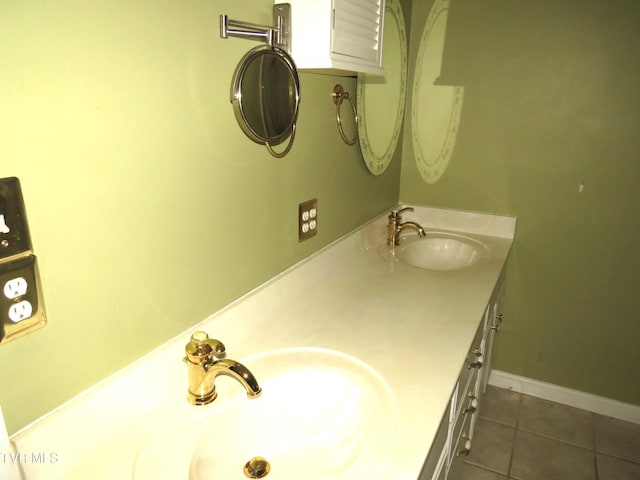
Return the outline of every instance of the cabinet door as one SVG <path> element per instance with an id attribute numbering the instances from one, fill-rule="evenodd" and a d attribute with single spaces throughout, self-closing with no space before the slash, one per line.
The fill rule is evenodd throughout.
<path id="1" fill-rule="evenodd" d="M 475 423 L 477 414 L 474 412 L 468 412 L 461 417 L 460 427 L 454 440 L 450 454 L 450 458 L 449 467 L 447 472 L 448 474 L 454 472 L 458 465 L 462 463 L 470 451 L 471 450 L 472 440 L 471 432 Z"/>
<path id="2" fill-rule="evenodd" d="M 453 409 L 453 417 L 454 419 L 459 417 L 465 398 L 469 392 L 476 392 L 476 383 L 478 376 L 478 372 L 482 372 L 484 368 L 483 326 L 482 322 L 475 336 L 460 373 L 458 384 L 458 390 L 459 394 L 456 398 Z"/>
<path id="3" fill-rule="evenodd" d="M 440 462 L 438 470 L 436 472 L 433 477 L 433 480 L 446 480 L 448 472 L 447 461 L 447 452 L 443 452 Z"/>
<path id="4" fill-rule="evenodd" d="M 498 332 L 503 319 L 503 310 L 505 283 L 500 281 L 487 308 L 487 317 L 484 343 L 485 363 L 482 370 L 479 383 L 479 393 L 484 395 L 492 367 L 493 361 L 494 348 Z"/>
<path id="5" fill-rule="evenodd" d="M 381 65 L 382 30 L 384 7 L 384 0 L 334 0 L 334 19 L 332 41 L 332 52 L 367 61 L 375 65 Z"/>
<path id="6" fill-rule="evenodd" d="M 448 455 L 450 441 L 449 437 L 450 425 L 450 414 L 452 403 L 451 400 L 444 414 L 427 458 L 420 475 L 419 480 L 435 480 L 440 478 L 441 472 L 446 472 L 446 463 Z"/>
<path id="7" fill-rule="evenodd" d="M 477 410 L 479 400 L 476 395 L 478 374 L 478 370 L 474 370 L 471 381 L 467 386 L 465 390 L 460 391 L 458 402 L 458 407 L 457 415 L 452 424 L 451 432 L 450 436 L 451 440 L 451 445 L 449 455 L 449 463 L 453 462 L 459 451 L 457 447 L 460 443 L 462 437 L 466 440 L 471 439 L 473 424 L 476 418 L 471 418 Z M 464 445 L 464 441 L 461 443 Z"/>

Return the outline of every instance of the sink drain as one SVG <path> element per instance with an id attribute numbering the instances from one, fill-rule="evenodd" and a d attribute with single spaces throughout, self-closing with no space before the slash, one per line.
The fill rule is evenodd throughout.
<path id="1" fill-rule="evenodd" d="M 245 475 L 249 478 L 256 479 L 265 477 L 270 471 L 270 465 L 266 459 L 260 456 L 256 456 L 249 460 L 245 465 L 243 470 Z"/>

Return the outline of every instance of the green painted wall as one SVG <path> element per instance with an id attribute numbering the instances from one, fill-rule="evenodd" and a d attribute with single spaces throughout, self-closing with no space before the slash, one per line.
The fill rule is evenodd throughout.
<path id="1" fill-rule="evenodd" d="M 519 2 L 508 0 L 451 0 L 441 83 L 465 86 L 465 98 L 455 152 L 443 177 L 433 185 L 424 184 L 415 166 L 408 123 L 405 129 L 400 199 L 405 202 L 518 215 L 517 239 L 510 264 L 506 312 L 495 365 L 502 370 L 639 405 L 640 393 L 637 369 L 640 362 L 640 253 L 640 201 L 637 193 L 640 182 L 640 3 L 633 1 L 586 0 Z M 413 1 L 410 70 L 415 63 L 418 43 L 432 0 Z"/>
<path id="2" fill-rule="evenodd" d="M 218 15 L 259 23 L 269 23 L 271 4 L 265 0 L 121 1 L 112 0 L 39 2 L 0 0 L 0 176 L 17 176 L 22 180 L 35 251 L 39 258 L 49 325 L 36 333 L 0 347 L 0 398 L 11 433 L 388 207 L 398 200 L 423 204 L 513 214 L 519 217 L 517 240 L 510 265 L 508 297 L 496 368 L 640 405 L 640 395 L 635 368 L 640 362 L 640 306 L 639 203 L 634 190 L 640 182 L 640 118 L 637 107 L 640 103 L 640 5 L 632 1 L 573 0 L 532 2 L 451 0 L 442 82 L 465 87 L 465 100 L 456 149 L 445 175 L 435 185 L 424 184 L 415 166 L 409 128 L 405 132 L 401 173 L 399 151 L 386 174 L 373 178 L 364 168 L 358 147 L 346 147 L 338 136 L 330 94 L 336 82 L 355 92 L 355 79 L 302 73 L 302 106 L 295 145 L 287 157 L 277 160 L 241 133 L 228 100 L 229 84 L 237 61 L 254 43 L 241 39 L 219 39 Z M 320 235 L 300 245 L 296 240 L 297 203 L 315 197 L 319 198 Z M 408 1 L 402 1 L 411 32 L 409 80 L 431 0 L 414 0 L 410 16 Z"/>
<path id="3" fill-rule="evenodd" d="M 239 58 L 257 43 L 242 39 L 219 39 L 219 14 L 254 23 L 271 23 L 271 2 L 264 0 L 140 0 L 133 2 L 113 0 L 60 0 L 53 2 L 0 0 L 0 177 L 16 176 L 21 179 L 36 254 L 39 258 L 49 325 L 44 329 L 0 347 L 0 398 L 11 433 L 287 268 L 398 201 L 400 150 L 386 173 L 378 178 L 367 173 L 358 146 L 347 147 L 338 136 L 331 93 L 336 82 L 355 94 L 355 78 L 301 74 L 302 104 L 295 143 L 289 156 L 277 160 L 244 135 L 237 124 L 229 100 L 230 81 Z M 300 201 L 319 198 L 319 235 L 301 244 L 297 240 L 297 208 Z"/>

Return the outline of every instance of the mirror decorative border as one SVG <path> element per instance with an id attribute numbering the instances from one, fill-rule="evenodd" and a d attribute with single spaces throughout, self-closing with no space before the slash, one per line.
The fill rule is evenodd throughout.
<path id="1" fill-rule="evenodd" d="M 416 164 L 424 183 L 433 184 L 440 179 L 447 167 L 455 146 L 464 97 L 464 86 L 436 85 L 437 81 L 440 77 L 449 6 L 449 0 L 436 0 L 431 9 L 422 34 L 417 59 L 411 103 L 412 109 L 411 119 L 412 139 Z"/>
<path id="2" fill-rule="evenodd" d="M 374 175 L 380 175 L 387 169 L 395 152 L 399 139 L 405 108 L 407 73 L 407 39 L 405 21 L 399 0 L 387 0 L 385 9 L 382 62 L 387 77 L 365 74 L 359 74 L 357 82 L 357 109 L 359 118 L 358 127 L 361 149 L 366 167 Z"/>

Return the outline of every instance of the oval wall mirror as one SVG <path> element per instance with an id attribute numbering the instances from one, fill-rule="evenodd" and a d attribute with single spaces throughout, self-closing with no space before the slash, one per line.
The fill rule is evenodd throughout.
<path id="1" fill-rule="evenodd" d="M 385 171 L 391 161 L 399 139 L 405 106 L 407 71 L 407 45 L 405 21 L 399 0 L 387 0 L 385 8 L 382 61 L 386 73 L 386 77 L 363 74 L 359 74 L 357 82 L 357 108 L 359 117 L 358 128 L 361 149 L 366 166 L 373 175 L 380 175 Z"/>
<path id="2" fill-rule="evenodd" d="M 284 51 L 276 47 L 260 46 L 249 51 L 240 61 L 234 74 L 231 89 L 231 99 L 237 121 L 244 132 L 251 140 L 265 145 L 271 154 L 277 157 L 281 157 L 287 154 L 293 143 L 300 98 L 300 85 L 297 70 L 291 57 Z M 280 153 L 275 152 L 271 147 L 283 143 L 289 137 L 289 142 L 286 148 Z"/>
<path id="3" fill-rule="evenodd" d="M 443 57 L 449 6 L 449 0 L 436 0 L 429 13 L 422 35 L 418 51 L 411 104 L 412 108 L 411 118 L 412 140 L 416 165 L 424 182 L 428 184 L 435 184 L 444 173 L 454 151 L 464 98 L 464 86 L 437 85 L 437 81 L 440 76 Z"/>

